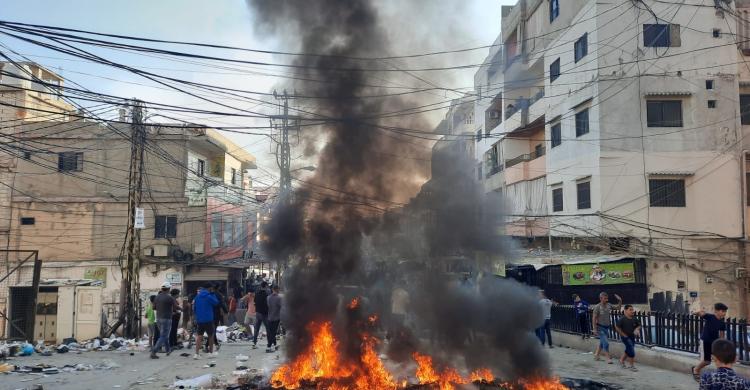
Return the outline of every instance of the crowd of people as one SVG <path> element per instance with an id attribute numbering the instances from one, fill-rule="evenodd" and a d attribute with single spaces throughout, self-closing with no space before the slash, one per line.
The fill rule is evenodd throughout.
<path id="1" fill-rule="evenodd" d="M 616 294 L 617 304 L 609 303 L 609 293 L 600 292 L 598 303 L 592 307 L 578 295 L 574 293 L 572 304 L 581 336 L 584 339 L 594 336 L 599 339 L 594 353 L 594 360 L 599 361 L 606 360 L 608 364 L 614 364 L 609 349 L 609 336 L 613 327 L 624 347 L 624 351 L 619 360 L 621 368 L 635 372 L 636 341 L 643 325 L 636 319 L 634 306 L 623 303 L 622 298 Z M 737 361 L 737 349 L 734 343 L 726 338 L 726 325 L 725 320 L 728 308 L 724 303 L 715 303 L 713 313 L 707 313 L 703 310 L 696 312 L 703 322 L 701 335 L 700 362 L 690 369 L 692 376 L 699 384 L 700 390 L 750 390 L 750 380 L 741 377 L 732 368 Z M 546 344 L 553 349 L 550 326 L 552 307 L 559 304 L 546 296 L 541 290 L 539 303 L 543 316 L 543 321 L 536 330 L 536 334 L 543 346 Z M 701 371 L 713 363 L 716 370 L 705 372 Z M 615 311 L 621 311 L 614 325 L 612 319 Z M 591 317 L 591 326 L 588 324 Z"/>
<path id="2" fill-rule="evenodd" d="M 278 285 L 269 286 L 266 280 L 259 280 L 259 284 L 249 284 L 247 293 L 243 296 L 239 288 L 233 289 L 227 299 L 221 292 L 221 285 L 208 282 L 198 288 L 197 292 L 180 300 L 180 289 L 175 289 L 167 282 L 163 283 L 158 294 L 149 297 L 149 304 L 145 311 L 148 327 L 150 354 L 151 359 L 159 359 L 158 353 L 164 352 L 168 357 L 175 348 L 183 348 L 182 343 L 178 343 L 177 334 L 181 318 L 186 332 L 183 336 L 188 342 L 188 349 L 195 338 L 195 350 L 194 359 L 200 359 L 202 350 L 210 356 L 217 356 L 221 345 L 215 334 L 219 326 L 237 324 L 243 325 L 252 336 L 252 348 L 256 349 L 262 326 L 265 330 L 267 345 L 266 352 L 278 351 L 277 336 L 280 329 L 282 298 Z M 239 308 L 245 309 L 245 315 L 240 319 L 237 314 Z"/>

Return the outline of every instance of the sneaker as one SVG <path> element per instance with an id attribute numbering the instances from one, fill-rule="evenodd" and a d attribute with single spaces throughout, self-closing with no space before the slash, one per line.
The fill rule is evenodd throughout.
<path id="1" fill-rule="evenodd" d="M 257 349 L 257 345 L 255 344 L 253 344 L 252 347 L 252 349 Z"/>
<path id="2" fill-rule="evenodd" d="M 639 370 L 634 366 L 630 366 L 629 369 L 634 372 L 636 372 Z"/>
<path id="3" fill-rule="evenodd" d="M 274 351 L 273 349 L 269 347 L 270 348 L 266 348 L 266 352 L 269 353 L 275 352 Z"/>
<path id="4" fill-rule="evenodd" d="M 214 357 L 218 357 L 219 355 L 218 351 L 216 351 L 211 353 L 210 352 L 209 356 Z"/>
<path id="5" fill-rule="evenodd" d="M 554 347 L 554 346 L 550 344 L 549 347 L 551 349 L 555 348 Z"/>
<path id="6" fill-rule="evenodd" d="M 150 356 L 151 359 L 159 359 L 159 357 L 154 353 L 153 352 Z"/>
<path id="7" fill-rule="evenodd" d="M 169 356 L 173 351 L 173 349 L 171 349 L 166 352 L 166 356 Z"/>
<path id="8" fill-rule="evenodd" d="M 201 358 L 199 354 L 194 354 L 193 357 L 194 360 L 199 360 Z"/>
<path id="9" fill-rule="evenodd" d="M 620 362 L 621 368 L 623 369 L 627 369 L 627 367 L 625 363 L 624 362 Z"/>

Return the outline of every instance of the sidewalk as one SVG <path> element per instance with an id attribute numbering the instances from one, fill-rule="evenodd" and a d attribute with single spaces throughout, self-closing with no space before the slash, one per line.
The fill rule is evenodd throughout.
<path id="1" fill-rule="evenodd" d="M 640 345 L 636 345 L 636 362 L 663 369 L 683 373 L 689 376 L 691 368 L 699 363 L 699 356 L 696 354 L 656 347 L 650 348 Z M 598 344 L 598 339 L 592 338 L 583 340 L 580 335 L 553 331 L 553 338 L 555 345 L 559 345 L 587 352 L 593 352 Z M 624 351 L 624 347 L 621 342 L 610 340 L 610 351 L 614 359 L 618 359 Z M 750 378 L 750 367 L 739 364 L 736 364 L 735 369 L 742 377 Z"/>

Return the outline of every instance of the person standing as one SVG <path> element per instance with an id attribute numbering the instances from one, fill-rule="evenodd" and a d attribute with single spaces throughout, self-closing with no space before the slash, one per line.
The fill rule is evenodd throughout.
<path id="1" fill-rule="evenodd" d="M 153 348 L 154 344 L 158 338 L 156 321 L 156 317 L 154 307 L 155 295 L 150 295 L 149 298 L 150 302 L 146 310 L 145 316 L 147 320 L 148 331 L 149 335 L 149 347 Z"/>
<path id="2" fill-rule="evenodd" d="M 267 325 L 267 338 L 268 340 L 266 352 L 272 352 L 279 349 L 278 348 L 276 337 L 281 318 L 282 298 L 279 294 L 279 287 L 275 284 L 272 288 L 272 294 L 267 299 L 268 310 Z"/>
<path id="3" fill-rule="evenodd" d="M 268 294 L 267 290 L 268 286 L 267 282 L 263 281 L 260 286 L 260 287 L 256 292 L 254 298 L 254 303 L 256 315 L 256 319 L 253 337 L 253 349 L 257 349 L 257 342 L 261 325 L 264 325 L 268 336 L 269 331 L 267 322 L 268 310 L 268 301 L 267 303 Z"/>
<path id="4" fill-rule="evenodd" d="M 624 305 L 623 315 L 614 326 L 620 336 L 625 348 L 624 352 L 619 361 L 623 369 L 628 368 L 632 371 L 638 371 L 634 364 L 635 352 L 635 335 L 639 332 L 641 325 L 639 321 L 634 316 L 635 312 L 632 305 Z M 627 360 L 630 364 L 627 368 L 625 362 Z"/>
<path id="5" fill-rule="evenodd" d="M 613 364 L 609 351 L 608 337 L 612 323 L 611 320 L 611 314 L 613 310 L 619 310 L 622 305 L 622 300 L 620 296 L 615 293 L 615 296 L 618 301 L 618 305 L 612 305 L 609 301 L 607 292 L 601 292 L 599 295 L 600 302 L 596 305 L 594 307 L 592 315 L 593 321 L 594 333 L 599 339 L 599 343 L 594 354 L 596 361 L 601 360 L 601 355 L 604 354 L 608 360 L 608 364 Z"/>
<path id="6" fill-rule="evenodd" d="M 227 323 L 231 325 L 237 322 L 236 314 L 237 310 L 237 300 L 232 294 L 229 299 L 228 306 L 228 314 Z"/>
<path id="7" fill-rule="evenodd" d="M 575 312 L 577 323 L 579 325 L 579 329 L 582 335 L 582 339 L 589 337 L 589 333 L 590 331 L 588 319 L 589 303 L 581 298 L 578 294 L 574 294 L 573 297 L 574 301 L 573 304 Z"/>
<path id="8" fill-rule="evenodd" d="M 172 351 L 169 342 L 169 338 L 172 322 L 172 315 L 175 310 L 176 302 L 169 292 L 172 285 L 168 282 L 164 282 L 159 293 L 154 300 L 154 304 L 156 312 L 156 319 L 160 334 L 158 340 L 152 348 L 150 358 L 153 359 L 158 359 L 156 352 L 160 350 L 163 345 L 166 351 L 167 357 Z"/>
<path id="9" fill-rule="evenodd" d="M 196 324 L 196 350 L 193 359 L 200 359 L 200 350 L 203 344 L 203 335 L 206 333 L 208 345 L 207 350 L 210 356 L 217 356 L 218 353 L 213 352 L 215 332 L 215 323 L 214 319 L 215 307 L 219 305 L 219 301 L 214 294 L 211 294 L 209 290 L 212 286 L 207 284 L 199 289 L 193 301 L 193 313 Z"/>
<path id="10" fill-rule="evenodd" d="M 246 311 L 243 323 L 250 333 L 252 337 L 254 334 L 255 311 L 254 300 L 254 293 L 251 289 L 242 299 L 246 307 Z"/>
<path id="11" fill-rule="evenodd" d="M 696 381 L 700 381 L 700 374 L 701 370 L 711 364 L 712 349 L 712 345 L 714 341 L 725 338 L 726 326 L 724 319 L 727 313 L 728 307 L 722 303 L 716 303 L 714 306 L 714 314 L 706 313 L 702 310 L 696 313 L 703 321 L 703 331 L 700 338 L 702 345 L 702 361 L 696 366 L 691 369 L 693 376 Z"/>
<path id="12" fill-rule="evenodd" d="M 177 333 L 181 316 L 181 307 L 178 300 L 179 299 L 180 291 L 179 289 L 171 289 L 170 294 L 175 301 L 174 311 L 172 315 L 172 321 L 170 331 L 169 340 L 171 348 L 178 346 L 177 339 Z"/>
<path id="13" fill-rule="evenodd" d="M 536 333 L 543 347 L 545 343 L 547 341 L 549 348 L 554 348 L 553 346 L 551 334 L 551 307 L 556 304 L 556 303 L 546 297 L 545 291 L 541 290 L 539 292 L 540 298 L 539 303 L 541 307 L 544 318 L 544 322 L 540 327 L 536 329 Z"/>

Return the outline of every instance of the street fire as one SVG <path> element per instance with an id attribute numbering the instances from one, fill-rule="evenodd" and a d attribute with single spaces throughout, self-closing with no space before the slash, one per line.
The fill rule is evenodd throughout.
<path id="1" fill-rule="evenodd" d="M 270 381 L 271 386 L 276 389 L 301 389 L 372 390 L 405 389 L 415 387 L 445 390 L 454 390 L 458 387 L 471 383 L 487 385 L 502 389 L 547 390 L 567 390 L 557 379 L 537 379 L 520 382 L 519 386 L 495 382 L 495 377 L 489 368 L 481 368 L 464 377 L 455 368 L 445 367 L 440 370 L 436 369 L 431 356 L 415 352 L 411 355 L 417 366 L 415 374 L 416 382 L 411 382 L 406 378 L 396 378 L 387 369 L 377 353 L 378 338 L 366 333 L 361 333 L 360 355 L 353 359 L 346 359 L 339 350 L 340 345 L 333 332 L 332 322 L 310 323 L 307 328 L 312 336 L 310 346 L 291 362 L 280 366 L 273 374 Z"/>

